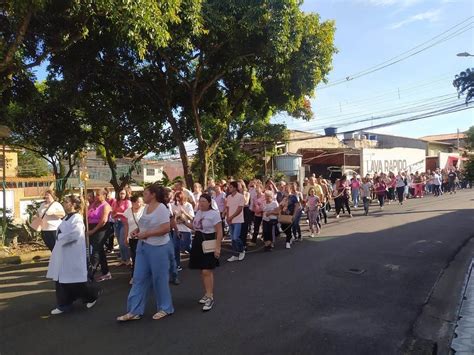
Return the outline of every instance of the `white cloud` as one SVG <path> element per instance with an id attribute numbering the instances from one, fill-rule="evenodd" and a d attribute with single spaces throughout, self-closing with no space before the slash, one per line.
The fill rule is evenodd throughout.
<path id="1" fill-rule="evenodd" d="M 411 16 L 408 18 L 404 20 L 397 23 L 395 23 L 389 26 L 390 29 L 397 29 L 414 22 L 423 21 L 435 22 L 439 20 L 441 12 L 441 9 L 436 9 L 438 10 L 433 10 Z"/>

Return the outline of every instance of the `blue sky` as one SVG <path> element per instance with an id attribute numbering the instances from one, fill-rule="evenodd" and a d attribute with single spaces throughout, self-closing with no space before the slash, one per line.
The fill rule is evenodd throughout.
<path id="1" fill-rule="evenodd" d="M 440 104 L 456 100 L 456 89 L 451 85 L 455 75 L 469 67 L 474 67 L 474 57 L 456 57 L 457 53 L 466 52 L 474 53 L 474 17 L 463 25 L 471 25 L 471 29 L 431 48 L 394 65 L 368 75 L 341 84 L 316 91 L 316 97 L 311 100 L 315 118 L 309 122 L 295 120 L 283 115 L 274 118 L 274 122 L 285 122 L 289 128 L 313 131 L 319 133 L 323 127 L 335 125 L 340 131 L 362 128 L 407 116 L 364 122 L 357 125 L 348 124 L 356 119 L 375 117 L 419 105 L 424 105 L 436 100 Z M 306 0 L 302 8 L 307 12 L 315 12 L 320 14 L 322 20 L 333 19 L 336 23 L 335 44 L 339 51 L 334 57 L 333 70 L 328 77 L 329 82 L 346 77 L 379 64 L 420 44 L 474 15 L 474 1 L 467 0 Z M 462 131 L 474 124 L 474 109 L 373 130 L 379 132 L 410 137 L 456 132 L 458 128 Z"/>

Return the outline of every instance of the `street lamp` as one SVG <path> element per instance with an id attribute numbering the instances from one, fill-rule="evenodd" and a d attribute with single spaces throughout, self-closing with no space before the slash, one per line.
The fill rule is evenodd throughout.
<path id="1" fill-rule="evenodd" d="M 460 57 L 474 57 L 474 55 L 471 54 L 467 52 L 461 52 L 463 53 L 458 53 L 457 56 Z"/>
<path id="2" fill-rule="evenodd" d="M 3 155 L 2 164 L 2 193 L 3 191 L 2 197 L 3 203 L 2 218 L 2 243 L 4 242 L 6 234 L 7 217 L 6 214 L 6 140 L 11 134 L 9 127 L 0 125 L 0 138 L 2 138 L 2 151 Z"/>

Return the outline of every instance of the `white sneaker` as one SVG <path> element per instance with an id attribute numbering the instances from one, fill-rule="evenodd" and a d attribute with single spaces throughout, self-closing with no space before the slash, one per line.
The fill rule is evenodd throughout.
<path id="1" fill-rule="evenodd" d="M 240 261 L 244 260 L 245 256 L 245 251 L 240 253 L 239 252 L 238 261 Z"/>
<path id="2" fill-rule="evenodd" d="M 339 219 L 341 217 L 338 215 L 336 215 L 336 219 Z"/>
<path id="3" fill-rule="evenodd" d="M 57 308 L 54 309 L 50 312 L 52 316 L 53 315 L 58 315 L 64 313 L 63 311 Z"/>
<path id="4" fill-rule="evenodd" d="M 96 299 L 95 301 L 88 303 L 86 303 L 86 307 L 89 309 L 95 306 L 95 305 L 97 301 Z"/>
<path id="5" fill-rule="evenodd" d="M 291 244 L 295 241 L 295 239 L 293 236 L 290 241 L 290 245 Z"/>
<path id="6" fill-rule="evenodd" d="M 316 237 L 315 236 L 313 233 L 309 236 L 312 238 Z"/>
<path id="7" fill-rule="evenodd" d="M 286 249 L 291 249 L 291 244 L 287 242 L 286 245 Z"/>
<path id="8" fill-rule="evenodd" d="M 240 260 L 238 259 L 240 258 L 236 256 L 232 256 L 228 259 L 227 260 L 228 262 L 232 262 Z"/>

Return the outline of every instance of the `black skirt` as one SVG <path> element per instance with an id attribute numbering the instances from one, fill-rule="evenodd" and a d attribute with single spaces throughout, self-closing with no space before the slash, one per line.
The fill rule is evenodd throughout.
<path id="1" fill-rule="evenodd" d="M 214 253 L 203 253 L 202 247 L 202 243 L 204 239 L 201 232 L 197 231 L 194 238 L 193 238 L 191 251 L 190 256 L 189 268 L 194 269 L 207 270 L 216 268 L 219 264 L 219 259 L 215 258 Z M 216 233 L 210 234 L 205 234 L 205 240 L 212 240 L 216 239 Z"/>

